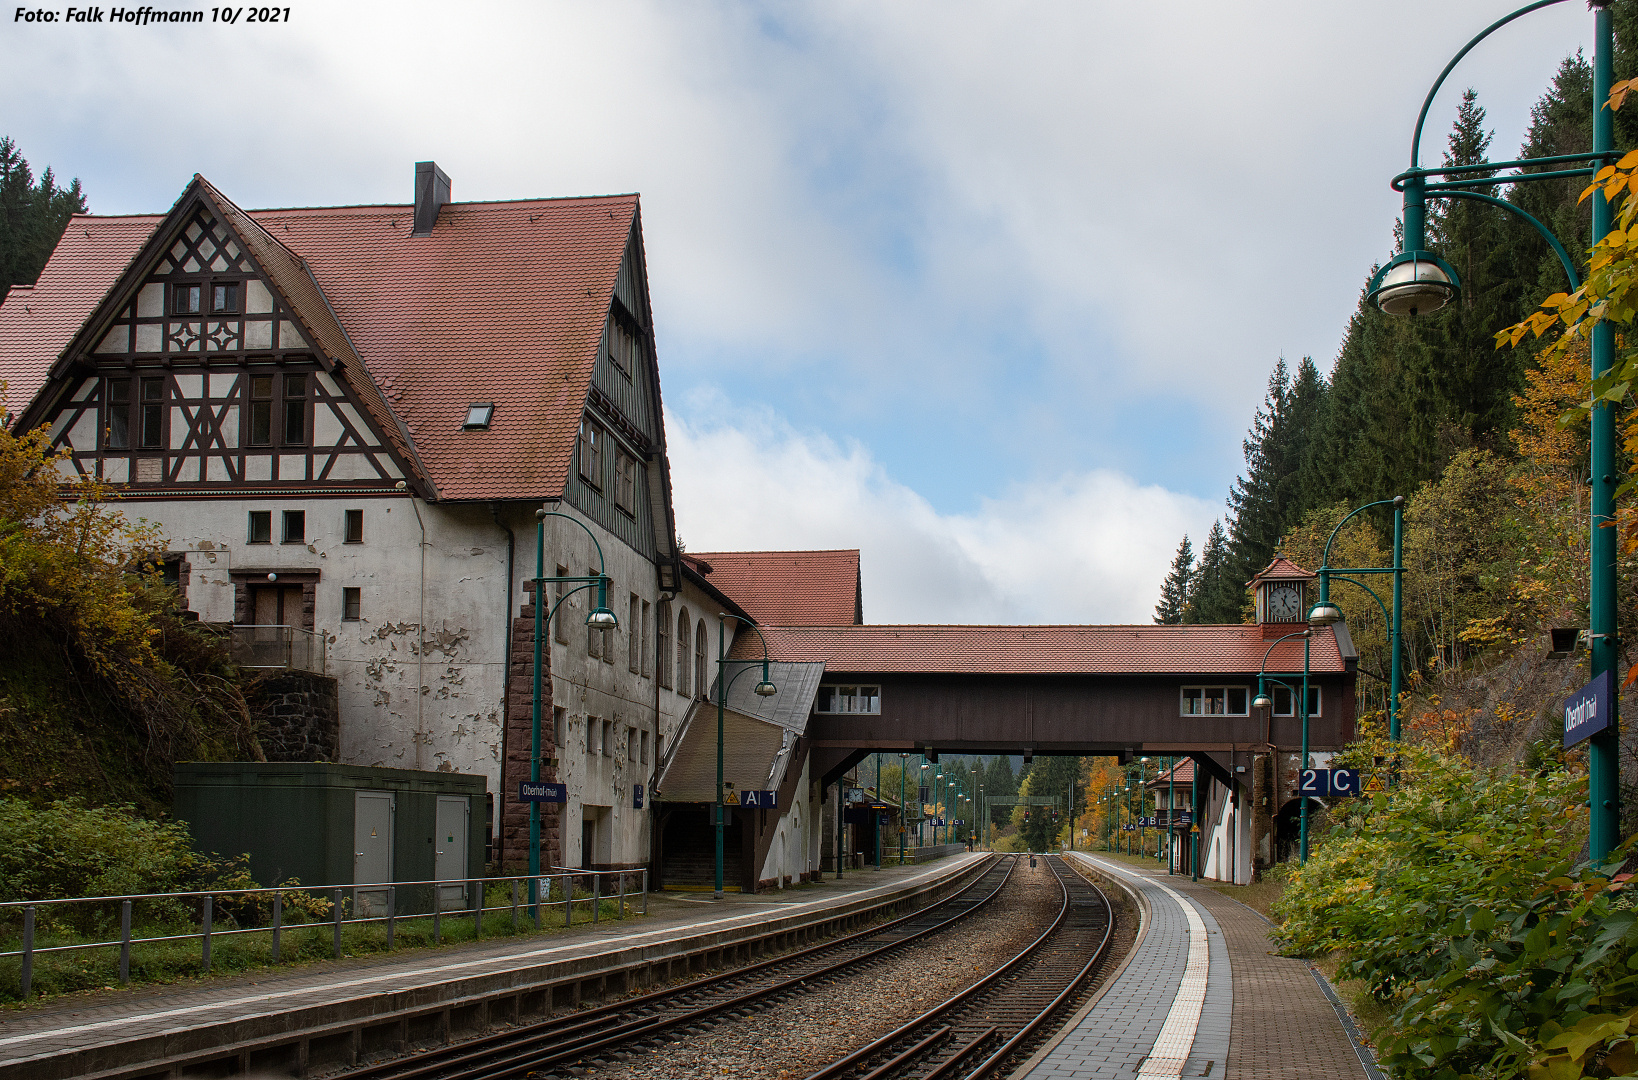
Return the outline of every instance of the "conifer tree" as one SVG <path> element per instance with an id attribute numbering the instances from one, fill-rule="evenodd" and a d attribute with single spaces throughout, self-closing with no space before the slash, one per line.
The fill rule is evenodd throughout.
<path id="1" fill-rule="evenodd" d="M 1216 521 L 1208 533 L 1191 586 L 1190 600 L 1184 623 L 1240 623 L 1245 602 L 1243 584 L 1229 568 L 1228 538 L 1220 520 Z"/>
<path id="2" fill-rule="evenodd" d="M 8 137 L 0 137 L 0 303 L 13 285 L 34 283 L 74 213 L 86 213 L 87 207 L 78 179 L 73 180 L 67 189 L 58 186 L 52 169 L 48 167 L 36 182 L 32 170 L 13 140 Z"/>
<path id="3" fill-rule="evenodd" d="M 1177 550 L 1170 570 L 1162 585 L 1161 599 L 1155 610 L 1154 622 L 1161 625 L 1182 623 L 1188 607 L 1191 583 L 1194 570 L 1194 557 L 1190 539 L 1185 535 Z"/>

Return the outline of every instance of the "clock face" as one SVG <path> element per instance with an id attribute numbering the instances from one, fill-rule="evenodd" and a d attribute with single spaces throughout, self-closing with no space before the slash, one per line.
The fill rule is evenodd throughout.
<path id="1" fill-rule="evenodd" d="M 1268 622 L 1301 622 L 1301 588 L 1296 585 L 1269 586 L 1266 593 L 1266 617 Z"/>

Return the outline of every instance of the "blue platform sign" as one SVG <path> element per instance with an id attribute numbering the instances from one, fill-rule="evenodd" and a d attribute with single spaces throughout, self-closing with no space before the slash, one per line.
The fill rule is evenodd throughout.
<path id="1" fill-rule="evenodd" d="M 531 802 L 566 803 L 566 788 L 564 784 L 556 783 L 521 781 L 519 785 L 518 801 Z"/>
<path id="2" fill-rule="evenodd" d="M 633 809 L 644 809 L 644 787 L 640 784 L 635 784 L 633 790 Z"/>
<path id="3" fill-rule="evenodd" d="M 1306 796 L 1333 797 L 1358 796 L 1362 793 L 1362 783 L 1358 770 L 1349 768 L 1334 769 L 1306 769 L 1300 771 L 1298 792 Z"/>
<path id="4" fill-rule="evenodd" d="M 777 792 L 769 790 L 742 790 L 737 793 L 737 805 L 743 808 L 776 809 Z"/>
<path id="5" fill-rule="evenodd" d="M 1567 748 L 1607 729 L 1609 724 L 1612 683 L 1612 670 L 1606 670 L 1564 701 L 1564 723 L 1563 746 Z"/>

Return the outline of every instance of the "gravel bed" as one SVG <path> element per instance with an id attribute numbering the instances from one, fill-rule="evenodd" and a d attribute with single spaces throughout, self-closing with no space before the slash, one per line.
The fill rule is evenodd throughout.
<path id="1" fill-rule="evenodd" d="M 711 1029 L 692 1034 L 679 1031 L 664 1035 L 668 1045 L 628 1052 L 624 1060 L 583 1062 L 557 1073 L 611 1080 L 675 1080 L 680 1077 L 747 1077 L 765 1080 L 800 1080 L 824 1065 L 843 1056 L 964 989 L 1012 958 L 1044 929 L 1059 908 L 1061 892 L 1044 858 L 1035 869 L 1021 864 L 999 897 L 977 915 L 927 940 L 913 944 L 851 976 L 782 999 L 744 1017 L 726 1016 Z"/>

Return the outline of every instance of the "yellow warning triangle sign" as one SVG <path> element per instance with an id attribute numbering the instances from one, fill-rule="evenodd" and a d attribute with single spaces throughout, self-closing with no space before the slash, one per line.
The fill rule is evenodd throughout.
<path id="1" fill-rule="evenodd" d="M 737 792 L 733 790 L 728 790 L 725 794 L 723 799 L 724 805 L 738 806 L 739 802 Z"/>

